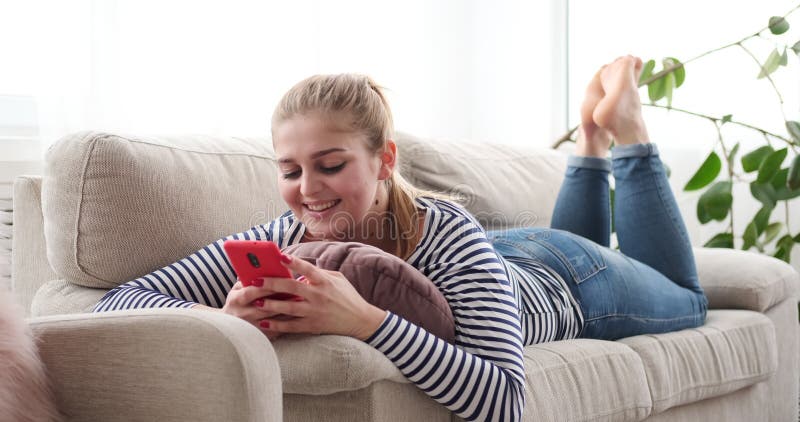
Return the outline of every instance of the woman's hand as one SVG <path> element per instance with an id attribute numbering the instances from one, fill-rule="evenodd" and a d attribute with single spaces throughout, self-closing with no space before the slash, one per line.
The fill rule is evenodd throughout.
<path id="1" fill-rule="evenodd" d="M 221 311 L 222 312 L 243 319 L 258 328 L 271 340 L 279 337 L 281 333 L 263 328 L 259 324 L 262 319 L 275 317 L 277 314 L 265 311 L 260 308 L 266 298 L 263 297 L 276 292 L 264 286 L 264 279 L 257 279 L 252 286 L 245 287 L 238 280 L 226 297 L 226 302 Z"/>
<path id="2" fill-rule="evenodd" d="M 365 301 L 346 278 L 339 272 L 321 269 L 301 259 L 293 259 L 285 254 L 282 258 L 283 265 L 304 278 L 304 283 L 293 279 L 269 278 L 264 281 L 272 291 L 294 294 L 305 299 L 301 301 L 264 299 L 263 304 L 259 310 L 265 314 L 290 316 L 295 318 L 286 320 L 268 316 L 260 322 L 262 329 L 280 333 L 294 333 L 333 334 L 344 335 L 366 340 L 375 332 L 386 317 L 386 312 Z"/>

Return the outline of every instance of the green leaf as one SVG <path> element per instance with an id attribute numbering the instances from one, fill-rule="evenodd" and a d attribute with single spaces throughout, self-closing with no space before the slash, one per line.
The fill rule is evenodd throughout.
<path id="1" fill-rule="evenodd" d="M 787 176 L 786 184 L 787 188 L 791 190 L 795 190 L 800 189 L 800 155 L 796 155 L 792 161 Z"/>
<path id="2" fill-rule="evenodd" d="M 648 95 L 651 103 L 654 103 L 665 96 L 665 78 L 663 77 L 651 82 L 648 86 Z"/>
<path id="3" fill-rule="evenodd" d="M 747 173 L 757 170 L 761 164 L 764 159 L 769 155 L 774 152 L 773 148 L 769 146 L 763 146 L 744 155 L 741 160 L 743 168 L 743 170 Z"/>
<path id="4" fill-rule="evenodd" d="M 764 183 L 769 182 L 778 171 L 788 152 L 788 148 L 784 148 L 773 152 L 764 159 L 759 167 L 756 183 Z"/>
<path id="5" fill-rule="evenodd" d="M 697 210 L 698 219 L 703 225 L 712 220 L 720 221 L 725 219 L 730 209 L 733 200 L 731 192 L 732 184 L 730 181 L 720 181 L 713 185 L 701 195 L 698 201 Z"/>
<path id="6" fill-rule="evenodd" d="M 791 48 L 796 54 L 800 56 L 800 41 L 796 42 Z"/>
<path id="7" fill-rule="evenodd" d="M 787 187 L 788 181 L 789 168 L 781 168 L 771 180 L 770 183 L 775 191 L 775 199 L 779 201 L 782 200 L 788 200 L 800 196 L 800 190 L 793 190 Z"/>
<path id="8" fill-rule="evenodd" d="M 750 188 L 752 196 L 758 200 L 766 207 L 770 208 L 774 208 L 777 202 L 775 189 L 772 185 L 768 183 L 762 184 L 756 182 L 750 183 Z"/>
<path id="9" fill-rule="evenodd" d="M 758 235 L 756 226 L 754 222 L 750 222 L 746 228 L 742 236 L 744 243 L 741 250 L 747 250 L 754 246 L 755 246 Z"/>
<path id="10" fill-rule="evenodd" d="M 769 19 L 769 28 L 772 34 L 779 35 L 784 33 L 788 30 L 790 26 L 788 22 L 782 17 L 774 16 Z"/>
<path id="11" fill-rule="evenodd" d="M 669 166 L 664 162 L 662 162 L 662 165 L 665 171 L 667 179 L 671 177 L 671 167 Z"/>
<path id="12" fill-rule="evenodd" d="M 783 248 L 779 248 L 774 252 L 773 256 L 778 259 L 782 260 L 788 263 L 789 263 L 790 258 L 790 254 Z"/>
<path id="13" fill-rule="evenodd" d="M 781 56 L 776 47 L 770 54 L 762 66 L 761 71 L 757 77 L 759 80 L 769 75 L 775 71 L 779 66 Z"/>
<path id="14" fill-rule="evenodd" d="M 704 247 L 713 248 L 733 248 L 733 235 L 730 233 L 719 233 L 705 243 Z"/>
<path id="15" fill-rule="evenodd" d="M 794 244 L 792 237 L 789 235 L 785 235 L 776 243 L 777 249 L 773 256 L 786 262 L 790 262 L 792 248 Z"/>
<path id="16" fill-rule="evenodd" d="M 786 126 L 787 130 L 796 143 L 800 143 L 800 122 L 794 121 L 786 121 Z"/>
<path id="17" fill-rule="evenodd" d="M 784 247 L 789 250 L 793 247 L 794 241 L 794 240 L 791 235 L 787 234 L 786 234 L 779 239 L 776 244 L 779 247 Z"/>
<path id="18" fill-rule="evenodd" d="M 655 60 L 650 59 L 646 62 L 643 67 L 642 72 L 639 79 L 638 84 L 640 87 L 643 83 L 643 82 L 652 76 L 652 72 L 655 66 Z"/>
<path id="19" fill-rule="evenodd" d="M 782 66 L 787 66 L 788 64 L 788 59 L 787 50 L 785 47 L 781 55 L 779 65 Z"/>
<path id="20" fill-rule="evenodd" d="M 797 234 L 797 235 L 793 237 L 794 242 L 796 243 L 800 243 L 800 233 Z"/>
<path id="21" fill-rule="evenodd" d="M 771 214 L 774 208 L 766 206 L 763 206 L 756 214 L 752 222 L 755 226 L 757 234 L 756 237 L 760 236 L 766 228 Z"/>
<path id="22" fill-rule="evenodd" d="M 688 182 L 684 188 L 684 191 L 692 191 L 700 189 L 711 183 L 719 175 L 722 165 L 720 158 L 713 150 L 701 166 Z"/>
<path id="23" fill-rule="evenodd" d="M 665 79 L 664 86 L 664 95 L 667 100 L 667 107 L 671 107 L 672 103 L 673 93 L 675 85 L 675 77 L 674 73 L 670 73 L 665 76 L 664 81 Z"/>
<path id="24" fill-rule="evenodd" d="M 740 143 L 738 141 L 734 147 L 733 147 L 728 155 L 727 164 L 729 169 L 733 169 L 734 164 L 736 155 L 737 155 L 740 147 Z"/>
<path id="25" fill-rule="evenodd" d="M 721 123 L 724 124 L 730 122 L 732 118 L 732 116 L 731 114 L 727 114 L 722 117 Z"/>
<path id="26" fill-rule="evenodd" d="M 675 79 L 675 89 L 681 86 L 685 80 L 686 73 L 685 71 L 685 67 L 681 66 L 673 71 Z M 678 59 L 672 57 L 668 57 L 664 62 L 664 67 L 671 67 L 677 64 L 682 64 Z"/>
<path id="27" fill-rule="evenodd" d="M 783 223 L 779 222 L 775 222 L 768 225 L 764 233 L 765 237 L 763 242 L 765 245 L 768 244 L 777 237 L 783 227 Z"/>

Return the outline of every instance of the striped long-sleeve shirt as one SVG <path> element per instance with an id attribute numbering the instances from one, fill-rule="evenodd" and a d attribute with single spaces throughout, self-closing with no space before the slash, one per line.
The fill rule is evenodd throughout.
<path id="1" fill-rule="evenodd" d="M 444 295 L 452 309 L 456 328 L 456 343 L 452 345 L 390 312 L 378 329 L 366 342 L 386 355 L 410 381 L 435 400 L 466 420 L 520 420 L 524 404 L 525 376 L 522 353 L 523 344 L 576 337 L 582 323 L 580 312 L 563 304 L 574 304 L 564 285 L 533 260 L 506 261 L 496 253 L 478 222 L 460 206 L 446 201 L 418 197 L 416 206 L 425 211 L 424 233 L 418 245 L 407 261 L 430 279 Z M 224 306 L 226 296 L 236 281 L 236 276 L 221 246 L 226 239 L 272 240 L 282 248 L 300 242 L 306 228 L 288 212 L 268 224 L 218 240 L 182 260 L 109 291 L 97 305 L 95 311 L 151 307 L 190 307 L 197 303 L 217 307 Z M 552 318 L 547 314 L 561 308 L 560 318 Z"/>

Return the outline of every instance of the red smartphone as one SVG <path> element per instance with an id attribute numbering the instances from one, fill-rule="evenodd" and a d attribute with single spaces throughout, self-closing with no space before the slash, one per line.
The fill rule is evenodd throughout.
<path id="1" fill-rule="evenodd" d="M 239 279 L 245 287 L 252 285 L 255 279 L 264 277 L 287 278 L 292 278 L 290 271 L 280 263 L 281 251 L 274 242 L 268 241 L 234 240 L 226 240 L 222 245 Z M 266 298 L 278 300 L 291 300 L 302 301 L 301 297 L 287 293 L 274 293 Z"/>

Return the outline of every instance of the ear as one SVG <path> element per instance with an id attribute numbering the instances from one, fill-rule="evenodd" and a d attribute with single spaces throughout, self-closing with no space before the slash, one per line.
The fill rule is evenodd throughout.
<path id="1" fill-rule="evenodd" d="M 385 180 L 391 177 L 395 167 L 397 158 L 397 148 L 395 142 L 392 140 L 387 140 L 384 148 L 380 155 L 381 165 L 378 176 L 378 180 Z"/>

